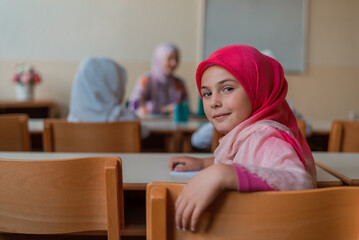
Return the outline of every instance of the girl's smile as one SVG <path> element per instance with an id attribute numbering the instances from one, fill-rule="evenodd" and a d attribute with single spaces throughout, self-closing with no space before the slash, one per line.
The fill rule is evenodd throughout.
<path id="1" fill-rule="evenodd" d="M 239 124 L 250 116 L 252 112 L 252 106 L 248 97 L 244 89 L 238 80 L 228 71 L 222 67 L 214 65 L 207 68 L 203 73 L 201 81 L 201 93 L 203 97 L 203 102 L 204 110 L 208 119 L 214 126 L 217 130 L 223 134 L 226 134 Z"/>
<path id="2" fill-rule="evenodd" d="M 216 114 L 212 116 L 212 118 L 218 121 L 220 121 L 226 119 L 226 117 L 230 115 L 230 113 L 226 113 L 222 114 Z"/>

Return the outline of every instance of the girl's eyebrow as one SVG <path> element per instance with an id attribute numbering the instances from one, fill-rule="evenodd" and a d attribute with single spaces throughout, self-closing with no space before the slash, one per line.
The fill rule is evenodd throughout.
<path id="1" fill-rule="evenodd" d="M 226 79 L 222 80 L 216 83 L 216 85 L 222 85 L 226 83 L 227 82 L 237 82 L 237 80 L 231 79 Z M 210 87 L 205 86 L 201 86 L 201 89 L 207 89 Z"/>
<path id="2" fill-rule="evenodd" d="M 225 79 L 223 80 L 218 82 L 216 85 L 221 85 L 226 83 L 227 82 L 237 82 L 237 80 L 231 79 Z"/>

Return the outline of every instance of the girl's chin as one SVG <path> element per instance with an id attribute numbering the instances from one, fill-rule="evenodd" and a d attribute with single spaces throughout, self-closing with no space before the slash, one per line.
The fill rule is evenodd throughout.
<path id="1" fill-rule="evenodd" d="M 226 129 L 218 127 L 215 126 L 216 130 L 220 133 L 224 135 L 228 133 L 229 131 Z"/>

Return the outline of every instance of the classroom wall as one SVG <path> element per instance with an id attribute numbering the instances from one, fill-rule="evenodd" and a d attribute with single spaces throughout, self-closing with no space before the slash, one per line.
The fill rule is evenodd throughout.
<path id="1" fill-rule="evenodd" d="M 0 100 L 8 100 L 15 99 L 15 86 L 10 80 L 13 74 L 15 65 L 22 62 L 27 62 L 35 66 L 40 72 L 43 78 L 43 82 L 35 88 L 35 99 L 52 99 L 59 105 L 61 116 L 66 118 L 70 98 L 72 82 L 80 61 L 84 58 L 90 56 L 106 56 L 115 60 L 126 68 L 128 73 L 127 97 L 130 93 L 138 76 L 147 72 L 150 68 L 150 61 L 154 47 L 161 42 L 173 42 L 181 49 L 181 62 L 178 69 L 177 74 L 185 79 L 191 95 L 197 100 L 193 76 L 198 57 L 198 11 L 201 0 L 153 0 L 149 1 L 137 0 L 60 0 L 31 0 L 27 1 L 19 0 L 0 0 Z"/>
<path id="2" fill-rule="evenodd" d="M 0 0 L 0 100 L 8 100 L 15 99 L 15 86 L 10 81 L 16 63 L 25 62 L 33 64 L 41 73 L 43 81 L 35 90 L 36 99 L 53 99 L 59 106 L 61 117 L 66 117 L 71 91 L 71 85 L 79 62 L 86 56 L 106 56 L 112 58 L 124 66 L 128 71 L 127 97 L 134 86 L 137 76 L 148 71 L 153 48 L 160 42 L 171 41 L 181 48 L 181 62 L 177 74 L 185 79 L 190 92 L 191 108 L 196 111 L 197 101 L 197 92 L 194 82 L 194 75 L 197 64 L 202 55 L 203 6 L 204 0 L 153 0 L 149 1 L 137 0 L 61 0 L 32 0 L 28 1 L 18 0 Z M 359 14 L 359 0 L 309 0 L 308 28 L 307 71 L 300 75 L 286 74 L 289 85 L 288 99 L 292 101 L 297 109 L 309 119 L 315 121 L 329 121 L 335 119 L 347 119 L 350 111 L 359 112 L 359 96 L 356 92 L 359 87 Z"/>
<path id="3" fill-rule="evenodd" d="M 309 6 L 307 64 L 307 72 L 302 75 L 286 75 L 289 87 L 288 99 L 292 100 L 296 108 L 308 118 L 314 121 L 324 121 L 336 119 L 348 119 L 349 112 L 352 111 L 359 113 L 359 93 L 358 95 L 359 84 L 359 1 L 355 0 L 346 0 L 342 1 L 330 0 L 309 0 Z"/>

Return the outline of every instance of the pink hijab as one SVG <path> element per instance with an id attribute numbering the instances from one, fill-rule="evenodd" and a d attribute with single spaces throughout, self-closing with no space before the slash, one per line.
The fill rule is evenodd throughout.
<path id="1" fill-rule="evenodd" d="M 247 94 L 252 105 L 252 114 L 247 120 L 241 123 L 243 128 L 262 120 L 272 120 L 281 123 L 290 129 L 294 136 L 286 136 L 287 141 L 296 149 L 301 148 L 301 151 L 297 151 L 305 167 L 310 171 L 312 176 L 315 176 L 314 160 L 312 156 L 311 151 L 306 141 L 300 132 L 298 128 L 296 119 L 285 98 L 287 93 L 287 82 L 285 78 L 282 66 L 275 60 L 261 53 L 256 49 L 252 47 L 244 45 L 231 45 L 219 49 L 210 55 L 208 59 L 199 64 L 196 74 L 196 80 L 198 89 L 200 93 L 202 73 L 211 65 L 217 65 L 223 67 L 228 71 L 241 83 Z"/>

